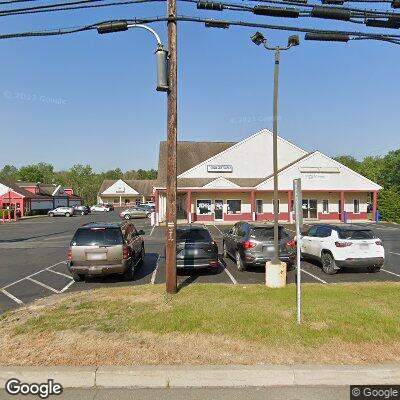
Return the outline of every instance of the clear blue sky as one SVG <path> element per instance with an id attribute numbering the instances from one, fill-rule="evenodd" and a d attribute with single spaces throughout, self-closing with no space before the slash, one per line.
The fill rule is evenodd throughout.
<path id="1" fill-rule="evenodd" d="M 98 171 L 119 167 L 123 169 L 156 168 L 159 141 L 166 138 L 166 93 L 155 92 L 154 38 L 147 32 L 136 29 L 121 33 L 101 36 L 94 31 L 61 37 L 22 39 L 0 41 L 1 72 L 0 77 L 1 142 L 0 149 L 0 168 L 5 164 L 22 165 L 41 161 L 51 163 L 58 169 L 68 168 L 77 163 L 89 163 Z M 317 149 L 329 155 L 351 154 L 357 157 L 383 154 L 400 146 L 398 96 L 400 84 L 397 74 L 400 57 L 400 47 L 382 42 L 352 41 L 346 44 L 305 41 L 300 34 L 301 45 L 282 55 L 280 97 L 280 135 L 309 151 Z M 256 29 L 233 27 L 227 30 L 207 29 L 201 24 L 183 22 L 178 25 L 179 40 L 178 45 L 179 56 L 178 132 L 180 140 L 238 141 L 263 128 L 272 128 L 273 54 L 252 44 L 249 37 Z M 104 9 L 1 18 L 1 33 L 73 26 L 114 18 L 128 18 L 163 15 L 166 7 L 161 3 L 126 6 Z M 365 30 L 362 25 L 305 19 L 291 20 L 253 16 L 249 13 L 197 11 L 195 5 L 178 3 L 178 13 L 213 18 L 251 20 L 263 22 L 353 30 Z M 262 31 L 272 44 L 286 43 L 289 32 Z M 166 23 L 152 24 L 166 43 Z"/>

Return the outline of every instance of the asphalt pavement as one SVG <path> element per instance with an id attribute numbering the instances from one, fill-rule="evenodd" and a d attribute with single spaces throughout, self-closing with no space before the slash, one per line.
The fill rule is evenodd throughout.
<path id="1" fill-rule="evenodd" d="M 151 228 L 149 219 L 135 219 L 134 223 L 138 229 L 143 229 L 146 251 L 145 262 L 137 269 L 134 281 L 126 281 L 122 276 L 90 277 L 83 282 L 74 283 L 66 266 L 66 255 L 69 243 L 76 229 L 83 224 L 92 221 L 101 221 L 105 222 L 120 221 L 117 210 L 110 212 L 98 212 L 86 216 L 62 217 L 43 217 L 0 225 L 0 313 L 42 297 L 69 291 L 89 290 L 95 288 L 115 286 L 146 284 L 160 284 L 165 282 L 164 236 L 165 232 L 163 227 Z M 302 261 L 302 282 L 308 283 L 331 284 L 342 282 L 388 281 L 400 282 L 400 225 L 383 223 L 377 224 L 367 223 L 383 241 L 386 252 L 386 262 L 380 272 L 370 273 L 363 269 L 344 269 L 333 275 L 326 275 L 321 269 L 319 264 Z M 178 288 L 195 283 L 222 283 L 235 285 L 260 284 L 264 282 L 265 276 L 263 268 L 250 268 L 242 272 L 238 271 L 233 260 L 220 258 L 220 267 L 213 271 L 178 271 Z M 223 232 L 229 229 L 230 225 L 207 225 L 221 252 Z M 288 283 L 294 283 L 296 279 L 296 271 L 288 271 Z M 287 224 L 287 229 L 294 231 L 294 226 Z"/>

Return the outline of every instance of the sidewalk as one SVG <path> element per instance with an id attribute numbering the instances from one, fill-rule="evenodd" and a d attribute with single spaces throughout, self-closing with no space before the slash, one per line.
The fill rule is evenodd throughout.
<path id="1" fill-rule="evenodd" d="M 339 366 L 333 365 L 267 365 L 245 366 L 235 365 L 229 366 L 209 365 L 205 366 L 183 365 L 115 367 L 111 366 L 95 367 L 0 367 L 0 386 L 4 387 L 7 380 L 11 378 L 16 378 L 26 383 L 40 383 L 52 379 L 66 388 L 125 388 L 129 387 L 146 388 L 197 388 L 238 387 L 309 386 L 345 386 L 359 384 L 400 384 L 400 363 L 376 365 L 362 365 L 358 366 L 348 365 Z"/>

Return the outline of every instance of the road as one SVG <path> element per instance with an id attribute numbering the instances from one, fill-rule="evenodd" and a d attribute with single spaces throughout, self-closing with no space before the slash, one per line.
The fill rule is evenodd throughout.
<path id="1" fill-rule="evenodd" d="M 53 218 L 45 217 L 0 225 L 0 313 L 42 297 L 67 291 L 88 290 L 98 287 L 165 283 L 164 238 L 164 227 L 152 228 L 148 219 L 136 219 L 134 222 L 138 229 L 144 229 L 146 252 L 145 262 L 136 272 L 134 282 L 126 281 L 120 276 L 97 277 L 89 278 L 84 282 L 74 283 L 67 269 L 65 259 L 69 243 L 77 227 L 90 221 L 102 221 L 107 222 L 120 221 L 117 210 L 109 213 L 95 213 L 85 216 L 75 216 L 71 218 L 59 217 Z M 345 269 L 334 275 L 325 275 L 319 265 L 302 261 L 302 282 L 329 284 L 342 282 L 389 281 L 400 281 L 400 225 L 382 223 L 377 225 L 370 223 L 369 225 L 383 241 L 386 251 L 386 261 L 383 269 L 377 273 L 369 273 L 364 270 Z M 265 278 L 263 268 L 251 268 L 243 272 L 238 271 L 233 260 L 221 258 L 221 266 L 213 272 L 207 271 L 178 271 L 178 283 L 179 287 L 194 283 L 207 283 L 211 282 L 242 285 L 263 283 Z M 228 229 L 229 225 L 208 225 L 209 230 L 221 249 L 223 232 Z M 295 271 L 288 271 L 288 283 L 295 283 Z M 293 225 L 286 228 L 293 230 Z"/>

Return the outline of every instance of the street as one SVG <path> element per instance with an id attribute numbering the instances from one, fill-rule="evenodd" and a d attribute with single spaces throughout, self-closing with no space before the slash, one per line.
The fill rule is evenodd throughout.
<path id="1" fill-rule="evenodd" d="M 146 231 L 144 236 L 146 251 L 145 262 L 136 270 L 134 282 L 127 281 L 122 277 L 117 275 L 104 277 L 90 277 L 83 282 L 74 283 L 66 266 L 66 254 L 69 243 L 77 227 L 91 221 L 101 221 L 108 222 L 120 220 L 117 210 L 112 212 L 94 213 L 84 216 L 75 216 L 71 218 L 58 217 L 52 218 L 47 217 L 31 219 L 14 223 L 0 225 L 0 313 L 46 296 L 72 291 L 88 290 L 102 287 L 145 284 L 161 284 L 165 282 L 164 237 L 165 231 L 163 227 L 151 228 L 149 219 L 137 219 L 133 221 L 137 228 Z M 386 252 L 386 260 L 381 272 L 369 273 L 364 269 L 344 269 L 333 275 L 328 275 L 323 272 L 318 264 L 302 261 L 302 281 L 306 283 L 333 284 L 341 282 L 400 281 L 400 225 L 381 223 L 377 224 L 368 224 L 383 241 Z M 263 284 L 265 275 L 263 268 L 250 268 L 243 272 L 238 271 L 234 260 L 221 258 L 220 267 L 214 271 L 178 271 L 178 289 L 193 283 L 217 283 L 245 285 L 250 284 Z M 211 234 L 218 245 L 221 254 L 223 233 L 230 225 L 208 225 Z M 289 271 L 287 280 L 289 284 L 295 282 L 296 275 L 295 271 Z M 294 227 L 288 224 L 286 228 L 294 233 Z"/>

